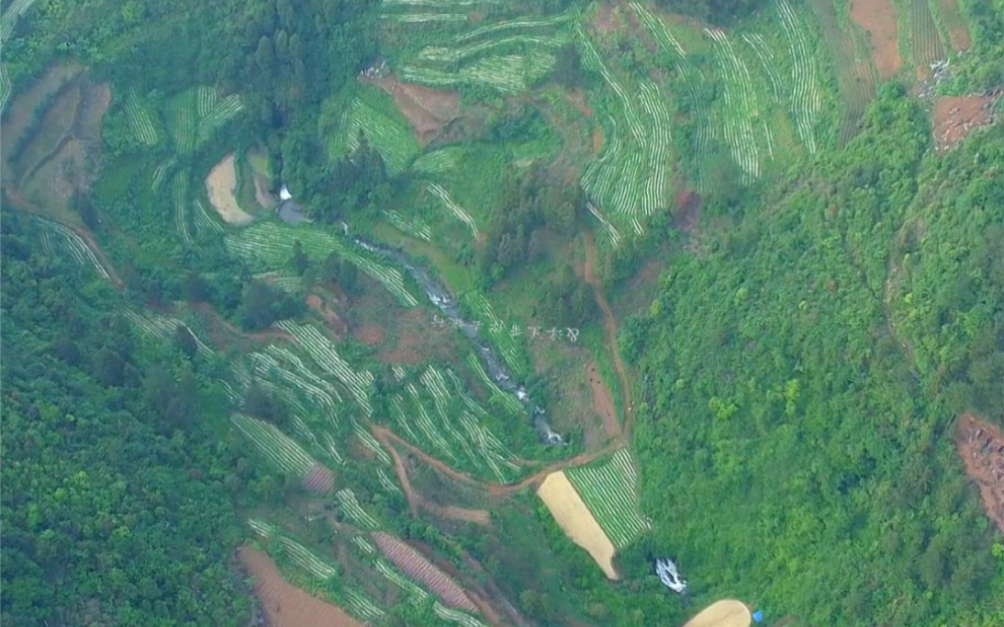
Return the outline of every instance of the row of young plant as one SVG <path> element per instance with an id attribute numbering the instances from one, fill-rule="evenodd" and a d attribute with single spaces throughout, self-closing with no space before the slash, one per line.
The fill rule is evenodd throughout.
<path id="1" fill-rule="evenodd" d="M 43 250 L 48 254 L 56 254 L 60 249 L 66 251 L 72 260 L 79 265 L 86 267 L 91 266 L 103 279 L 110 279 L 110 275 L 106 268 L 100 263 L 95 254 L 79 235 L 67 227 L 59 223 L 42 218 L 35 217 L 36 223 L 41 227 L 40 234 Z"/>
<path id="2" fill-rule="evenodd" d="M 343 117 L 342 128 L 346 152 L 352 152 L 358 147 L 360 130 L 362 131 L 369 145 L 379 152 L 385 163 L 389 174 L 393 176 L 405 170 L 420 150 L 415 138 L 410 129 L 371 107 L 358 98 L 353 101 Z"/>
<path id="3" fill-rule="evenodd" d="M 215 353 L 208 345 L 204 343 L 192 329 L 180 320 L 166 315 L 156 313 L 148 310 L 138 311 L 131 309 L 123 309 L 123 315 L 141 330 L 165 342 L 173 342 L 180 326 L 188 330 L 194 340 L 197 353 L 205 358 L 211 356 Z"/>
<path id="4" fill-rule="evenodd" d="M 434 87 L 459 87 L 470 86 L 490 88 L 504 95 L 517 95 L 527 90 L 546 76 L 556 62 L 556 57 L 551 53 L 533 50 L 524 54 L 513 54 L 484 57 L 453 71 L 414 65 L 404 65 L 398 69 L 398 76 L 405 81 L 414 82 Z"/>
<path id="5" fill-rule="evenodd" d="M 404 278 L 399 270 L 374 261 L 367 255 L 359 253 L 340 237 L 315 227 L 292 227 L 282 225 L 275 221 L 260 221 L 250 226 L 226 236 L 224 242 L 228 250 L 239 255 L 263 270 L 285 267 L 291 259 L 295 243 L 299 241 L 305 254 L 314 261 L 323 261 L 328 255 L 333 253 L 351 263 L 387 288 L 403 306 L 410 307 L 419 303 L 405 285 Z"/>
<path id="6" fill-rule="evenodd" d="M 627 546 L 645 530 L 651 528 L 651 523 L 639 512 L 637 485 L 637 474 L 632 456 L 627 448 L 621 448 L 607 461 L 597 464 L 572 468 L 566 471 L 567 477 L 590 509 L 595 517 L 614 545 L 619 549 Z"/>

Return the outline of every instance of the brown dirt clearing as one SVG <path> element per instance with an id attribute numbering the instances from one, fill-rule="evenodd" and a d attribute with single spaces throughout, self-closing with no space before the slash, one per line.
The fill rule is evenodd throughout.
<path id="1" fill-rule="evenodd" d="M 230 153 L 221 160 L 210 172 L 205 181 L 208 197 L 213 207 L 224 221 L 235 226 L 242 226 L 251 222 L 254 218 L 240 207 L 236 198 L 237 182 L 234 153 Z"/>
<path id="2" fill-rule="evenodd" d="M 340 335 L 344 334 L 347 330 L 347 325 L 338 315 L 334 310 L 327 305 L 322 297 L 316 294 L 309 294 L 305 299 L 305 304 L 322 316 L 327 327 L 332 331 Z"/>
<path id="3" fill-rule="evenodd" d="M 459 92 L 439 90 L 415 84 L 398 82 L 400 81 L 392 74 L 379 79 L 361 78 L 362 82 L 377 85 L 392 96 L 398 108 L 415 130 L 419 144 L 424 145 L 435 139 L 441 130 L 459 115 L 460 107 Z"/>
<path id="4" fill-rule="evenodd" d="M 585 375 L 592 391 L 594 407 L 602 418 L 605 431 L 607 436 L 613 438 L 619 434 L 620 428 L 611 394 L 602 379 L 594 361 L 585 366 Z"/>
<path id="5" fill-rule="evenodd" d="M 593 25 L 598 32 L 606 34 L 618 32 L 622 25 L 617 6 L 612 3 L 602 3 L 599 9 L 594 16 Z"/>
<path id="6" fill-rule="evenodd" d="M 356 339 L 367 346 L 372 346 L 380 344 L 385 340 L 385 334 L 383 330 L 380 326 L 373 324 L 368 324 L 353 330 L 353 334 Z"/>
<path id="7" fill-rule="evenodd" d="M 869 33 L 869 46 L 874 63 L 879 76 L 883 80 L 892 76 L 900 69 L 902 62 L 899 52 L 898 42 L 896 10 L 891 0 L 852 0 L 849 6 L 850 15 L 853 21 Z"/>
<path id="8" fill-rule="evenodd" d="M 960 419 L 956 435 L 956 446 L 965 466 L 967 475 L 977 483 L 988 516 L 1004 533 L 1004 436 L 996 426 L 986 422 L 981 422 L 974 415 L 966 413 Z"/>
<path id="9" fill-rule="evenodd" d="M 975 129 L 981 126 L 992 122 L 992 114 L 993 102 L 1000 94 L 994 96 L 958 96 L 940 97 L 935 100 L 932 115 L 933 133 L 937 152 L 943 152 L 949 149 L 964 138 Z"/>
<path id="10" fill-rule="evenodd" d="M 601 128 L 598 127 L 594 129 L 592 137 L 593 141 L 593 152 L 597 154 L 601 151 L 603 144 L 604 137 L 603 132 Z"/>
<path id="11" fill-rule="evenodd" d="M 270 627 L 316 627 L 321 624 L 327 627 L 363 627 L 363 625 L 343 610 L 336 606 L 316 598 L 289 583 L 282 578 L 275 564 L 267 554 L 249 546 L 245 546 L 238 550 L 238 559 L 255 580 L 254 590 Z"/>

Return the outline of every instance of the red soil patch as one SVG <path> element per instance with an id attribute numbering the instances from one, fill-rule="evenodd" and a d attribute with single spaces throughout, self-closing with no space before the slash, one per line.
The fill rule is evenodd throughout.
<path id="1" fill-rule="evenodd" d="M 987 516 L 1004 532 L 1004 436 L 996 426 L 980 421 L 972 414 L 966 414 L 961 417 L 956 436 L 956 445 L 965 466 L 967 475 L 978 484 Z"/>
<path id="2" fill-rule="evenodd" d="M 895 8 L 891 0 L 852 0 L 849 7 L 851 19 L 869 33 L 869 45 L 875 66 L 881 79 L 885 79 L 895 74 L 900 68 L 902 63 L 898 48 L 897 21 Z"/>
<path id="3" fill-rule="evenodd" d="M 685 233 L 691 233 L 696 227 L 699 220 L 701 209 L 701 201 L 700 196 L 693 192 L 689 191 L 682 191 L 677 194 L 676 201 L 678 210 L 674 217 L 674 227 Z"/>
<path id="4" fill-rule="evenodd" d="M 424 314 L 417 308 L 409 311 L 401 317 L 401 323 L 398 327 L 397 341 L 393 349 L 382 351 L 376 358 L 387 363 L 418 364 L 424 360 L 422 348 L 428 339 L 428 334 L 422 335 L 420 326 L 425 322 Z"/>
<path id="5" fill-rule="evenodd" d="M 415 84 L 399 82 L 395 76 L 392 74 L 378 79 L 364 78 L 359 80 L 379 86 L 392 96 L 401 113 L 406 117 L 416 132 L 419 143 L 425 145 L 437 136 L 442 129 L 459 115 L 460 102 L 458 92 L 439 90 Z"/>
<path id="6" fill-rule="evenodd" d="M 477 608 L 459 585 L 443 571 L 438 568 L 417 550 L 406 543 L 384 532 L 374 532 L 372 537 L 381 553 L 411 578 L 419 582 L 426 588 L 436 594 L 446 605 L 471 612 L 478 612 Z"/>
<path id="7" fill-rule="evenodd" d="M 620 428 L 612 398 L 596 367 L 596 363 L 590 362 L 585 366 L 585 375 L 592 391 L 594 406 L 602 418 L 605 431 L 608 437 L 617 437 Z"/>
<path id="8" fill-rule="evenodd" d="M 603 133 L 601 128 L 598 127 L 594 129 L 592 137 L 593 141 L 593 151 L 597 154 L 601 151 L 603 143 Z"/>
<path id="9" fill-rule="evenodd" d="M 960 141 L 976 128 L 992 121 L 992 109 L 995 96 L 963 96 L 961 97 L 940 97 L 935 100 L 932 113 L 933 133 L 937 151 L 941 153 Z"/>
<path id="10" fill-rule="evenodd" d="M 373 346 L 381 343 L 385 340 L 385 335 L 383 329 L 377 325 L 370 324 L 357 328 L 353 333 L 354 337 L 362 343 L 368 346 Z"/>
<path id="11" fill-rule="evenodd" d="M 586 103 L 586 95 L 583 89 L 575 89 L 565 94 L 566 99 L 587 118 L 592 117 L 593 111 Z"/>
<path id="12" fill-rule="evenodd" d="M 318 312 L 324 319 L 327 327 L 339 334 L 344 334 L 347 330 L 347 325 L 337 314 L 334 310 L 327 306 L 327 305 L 321 297 L 315 294 L 309 294 L 305 299 L 305 304 L 312 309 Z"/>
<path id="13" fill-rule="evenodd" d="M 601 7 L 596 13 L 593 20 L 593 26 L 598 32 L 606 34 L 619 31 L 621 27 L 621 20 L 619 15 L 616 11 L 617 7 L 612 3 L 601 3 Z"/>
<path id="14" fill-rule="evenodd" d="M 965 21 L 961 16 L 957 0 L 937 0 L 938 11 L 947 30 L 953 48 L 958 51 L 963 51 L 968 50 L 971 46 L 971 39 L 969 31 Z"/>
<path id="15" fill-rule="evenodd" d="M 238 552 L 238 559 L 255 580 L 254 591 L 270 627 L 314 627 L 321 625 L 328 627 L 365 627 L 344 611 L 336 606 L 315 598 L 284 580 L 281 576 L 275 564 L 267 554 L 245 545 Z"/>
<path id="16" fill-rule="evenodd" d="M 334 475 L 329 469 L 319 464 L 315 464 L 308 474 L 306 475 L 302 481 L 304 488 L 313 492 L 325 494 L 332 491 L 334 487 Z"/>

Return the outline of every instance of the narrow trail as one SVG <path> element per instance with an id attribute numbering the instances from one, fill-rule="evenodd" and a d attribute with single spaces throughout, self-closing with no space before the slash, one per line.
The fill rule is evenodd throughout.
<path id="1" fill-rule="evenodd" d="M 16 189 L 9 188 L 5 191 L 10 204 L 17 209 L 57 222 L 70 229 L 83 239 L 85 243 L 108 273 L 111 281 L 116 288 L 121 290 L 124 284 L 104 252 L 94 239 L 90 231 L 80 226 L 66 224 L 54 219 L 48 215 L 40 208 L 24 200 Z"/>
<path id="2" fill-rule="evenodd" d="M 586 252 L 586 258 L 584 272 L 586 282 L 593 287 L 596 300 L 604 315 L 604 329 L 608 344 L 608 348 L 614 363 L 614 367 L 620 382 L 623 399 L 624 418 L 623 425 L 619 435 L 621 443 L 629 442 L 633 420 L 633 403 L 631 393 L 631 387 L 626 368 L 621 357 L 617 340 L 618 334 L 618 327 L 616 319 L 607 301 L 595 272 L 597 254 L 595 240 L 591 232 L 587 230 L 583 234 Z"/>

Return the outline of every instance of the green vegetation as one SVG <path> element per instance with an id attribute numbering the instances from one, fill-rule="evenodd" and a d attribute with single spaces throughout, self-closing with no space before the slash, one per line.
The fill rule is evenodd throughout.
<path id="1" fill-rule="evenodd" d="M 263 547 L 292 582 L 376 627 L 483 627 L 465 592 L 519 625 L 674 625 L 717 597 L 736 597 L 792 624 L 959 624 L 988 627 L 1004 623 L 1004 539 L 982 511 L 953 444 L 954 419 L 965 410 L 1000 425 L 1004 415 L 1004 129 L 980 129 L 943 155 L 932 151 L 929 92 L 963 95 L 1002 87 L 1003 0 L 897 3 L 905 79 L 945 57 L 951 70 L 931 85 L 880 83 L 865 40 L 842 4 L 821 0 L 678 0 L 626 2 L 561 0 L 223 0 L 195 4 L 173 0 L 12 0 L 0 16 L 3 183 L 2 241 L 5 547 L 0 620 L 16 624 L 240 625 L 250 621 L 252 599 L 231 552 L 244 541 Z M 617 547 L 618 584 L 608 581 L 532 496 L 536 480 L 560 464 Z M 206 174 L 228 154 L 236 155 L 236 197 L 246 209 L 285 185 L 294 198 L 274 217 L 262 206 L 251 225 L 227 224 L 213 210 L 229 190 L 207 189 Z M 691 587 L 682 603 L 651 574 L 651 558 L 674 554 Z M 433 329 L 433 315 L 480 325 L 475 346 L 465 330 Z M 429 303 L 436 290 L 409 263 L 447 287 L 457 310 Z M 964 56 L 950 49 L 945 32 L 967 27 L 973 46 Z M 582 330 L 578 342 L 531 338 L 529 329 Z M 393 558 L 375 546 L 379 531 L 410 542 Z M 543 446 L 544 420 L 570 438 L 571 446 Z M 597 364 L 607 391 L 585 381 L 583 362 Z M 408 262 L 356 240 L 404 251 Z M 613 427 L 602 423 L 604 403 L 614 407 Z"/>

